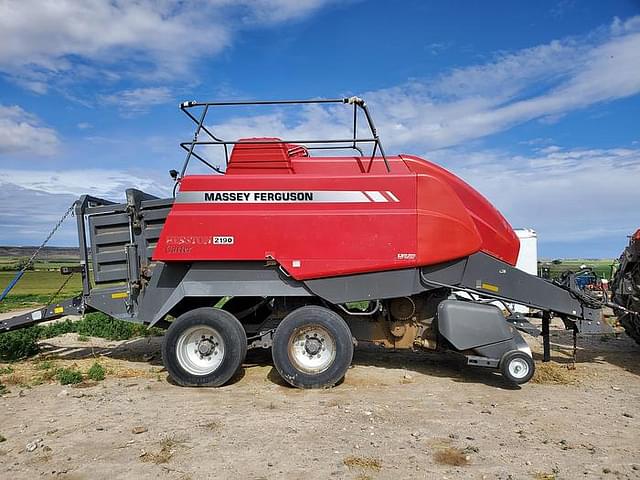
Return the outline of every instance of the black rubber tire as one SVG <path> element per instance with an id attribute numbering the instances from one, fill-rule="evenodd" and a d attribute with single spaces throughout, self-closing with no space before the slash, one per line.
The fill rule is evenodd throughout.
<path id="1" fill-rule="evenodd" d="M 623 326 L 626 332 L 633 340 L 640 345 L 640 313 L 633 314 L 629 313 L 622 313 L 618 318 L 619 323 Z M 635 308 L 638 308 L 637 304 Z"/>
<path id="2" fill-rule="evenodd" d="M 203 307 L 186 312 L 173 321 L 164 336 L 162 346 L 162 356 L 164 365 L 174 382 L 182 386 L 207 386 L 216 387 L 221 386 L 228 382 L 240 368 L 246 356 L 247 346 L 247 340 L 245 330 L 237 319 L 230 313 L 220 309 L 208 307 Z M 176 348 L 179 336 L 189 328 L 200 325 L 204 325 L 214 328 L 222 337 L 225 347 L 224 357 L 219 367 L 211 373 L 204 375 L 194 375 L 183 368 L 178 360 Z"/>
<path id="3" fill-rule="evenodd" d="M 287 315 L 278 326 L 274 335 L 272 349 L 272 355 L 275 367 L 283 379 L 292 386 L 305 389 L 318 388 L 330 388 L 339 382 L 345 375 L 352 361 L 354 347 L 352 334 L 346 322 L 336 313 L 326 308 L 318 306 L 305 306 L 297 309 Z M 298 329 L 317 324 L 330 333 L 335 344 L 335 357 L 327 369 L 318 373 L 308 373 L 297 368 L 291 360 L 289 354 L 289 343 L 292 336 Z"/>
<path id="4" fill-rule="evenodd" d="M 501 359 L 499 367 L 503 377 L 511 383 L 519 385 L 526 383 L 532 378 L 535 372 L 535 363 L 531 356 L 524 352 L 517 350 L 513 350 L 504 354 Z M 525 361 L 528 366 L 528 371 L 526 376 L 522 377 L 516 377 L 511 374 L 509 370 L 509 364 L 516 359 Z"/>

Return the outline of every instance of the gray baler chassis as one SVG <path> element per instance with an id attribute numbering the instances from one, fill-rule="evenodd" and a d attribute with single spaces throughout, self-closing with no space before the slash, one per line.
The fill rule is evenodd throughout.
<path id="1" fill-rule="evenodd" d="M 470 364 L 496 367 L 505 351 L 529 349 L 514 328 L 536 335 L 540 332 L 523 317 L 512 313 L 505 318 L 490 302 L 517 303 L 541 311 L 546 361 L 549 357 L 549 323 L 552 315 L 559 315 L 574 333 L 597 333 L 607 328 L 601 320 L 601 304 L 578 289 L 570 275 L 562 285 L 529 275 L 481 252 L 442 265 L 302 281 L 295 281 L 272 262 L 235 262 L 153 263 L 152 254 L 173 200 L 157 198 L 134 189 L 126 191 L 127 203 L 119 204 L 88 196 L 80 197 L 75 206 L 81 261 L 78 267 L 63 269 L 62 273 L 82 275 L 83 292 L 79 296 L 1 321 L 0 329 L 11 330 L 73 314 L 100 311 L 118 319 L 154 326 L 168 326 L 168 319 L 198 307 L 214 305 L 225 297 L 261 300 L 248 302 L 236 301 L 233 313 L 244 322 L 249 348 L 270 347 L 276 327 L 293 305 L 315 304 L 333 310 L 346 320 L 357 340 L 397 348 L 434 347 L 434 343 L 465 354 Z M 347 304 L 369 300 L 371 307 L 364 311 L 350 309 Z M 467 301 L 454 300 L 453 296 L 462 291 Z M 429 339 L 428 330 L 436 330 L 435 338 Z M 405 340 L 407 328 L 413 332 Z M 385 324 L 384 334 L 378 331 Z"/>

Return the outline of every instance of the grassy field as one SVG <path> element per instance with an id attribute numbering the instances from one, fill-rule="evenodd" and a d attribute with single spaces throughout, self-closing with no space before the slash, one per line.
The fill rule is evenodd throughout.
<path id="1" fill-rule="evenodd" d="M 68 277 L 62 275 L 56 271 L 27 271 L 10 293 L 0 304 L 0 313 L 22 308 L 36 307 L 46 303 Z M 76 273 L 70 280 L 65 287 L 60 293 L 58 299 L 62 299 L 70 297 L 80 293 L 82 289 L 81 282 L 81 276 Z M 10 271 L 0 271 L 0 291 L 4 289 L 15 276 L 16 272 Z"/>
<path id="2" fill-rule="evenodd" d="M 46 295 L 54 293 L 68 277 L 62 275 L 57 271 L 27 271 L 11 292 L 12 295 L 36 294 Z M 76 293 L 81 290 L 81 275 L 74 275 L 61 293 L 63 295 L 67 295 Z M 11 271 L 9 272 L 0 272 L 0 287 L 3 289 L 11 280 L 15 276 L 16 272 Z"/>
<path id="3" fill-rule="evenodd" d="M 58 270 L 63 266 L 67 266 L 78 265 L 79 259 L 59 258 L 52 257 L 54 258 L 42 259 L 36 260 L 33 265 L 35 270 Z M 28 260 L 28 257 L 0 256 L 0 271 L 12 271 L 17 270 L 20 263 Z"/>
<path id="4" fill-rule="evenodd" d="M 566 271 L 572 271 L 577 272 L 582 265 L 592 268 L 600 278 L 610 279 L 612 272 L 612 266 L 614 262 L 614 259 L 563 259 L 561 260 L 550 261 L 544 260 L 539 263 L 539 274 L 540 272 L 540 266 L 543 265 L 549 268 L 551 278 L 557 278 L 562 273 Z"/>

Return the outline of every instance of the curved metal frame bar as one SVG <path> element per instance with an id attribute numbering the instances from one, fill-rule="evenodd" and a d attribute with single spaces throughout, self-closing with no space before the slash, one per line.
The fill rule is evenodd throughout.
<path id="1" fill-rule="evenodd" d="M 365 155 L 359 144 L 366 143 L 373 144 L 372 153 L 365 171 L 370 172 L 377 150 L 379 149 L 387 171 L 391 171 L 386 155 L 369 111 L 364 100 L 358 97 L 350 97 L 339 99 L 293 100 L 245 101 L 213 102 L 199 102 L 193 101 L 183 102 L 179 107 L 197 126 L 192 140 L 179 144 L 187 153 L 185 160 L 176 182 L 184 176 L 192 156 L 214 171 L 220 174 L 224 173 L 221 169 L 213 165 L 199 154 L 194 151 L 197 145 L 222 145 L 224 149 L 226 166 L 229 162 L 229 145 L 244 144 L 310 144 L 321 144 L 317 146 L 305 147 L 309 149 L 352 149 L 358 151 L 361 157 Z M 327 104 L 329 103 L 349 104 L 353 106 L 353 137 L 348 139 L 276 140 L 227 141 L 218 137 L 208 128 L 203 124 L 210 107 L 231 106 L 314 104 Z M 366 138 L 357 138 L 358 107 L 363 111 L 371 136 Z M 198 140 L 202 131 L 211 139 L 204 141 Z M 189 109 L 202 108 L 200 115 L 196 116 Z M 325 144 L 335 144 L 335 146 Z"/>

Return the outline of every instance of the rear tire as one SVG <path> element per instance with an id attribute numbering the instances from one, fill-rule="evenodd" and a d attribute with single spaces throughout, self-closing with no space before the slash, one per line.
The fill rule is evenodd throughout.
<path id="1" fill-rule="evenodd" d="M 221 386 L 230 380 L 240 367 L 246 355 L 247 347 L 246 334 L 241 324 L 231 313 L 215 308 L 204 307 L 188 311 L 172 322 L 163 339 L 162 350 L 163 362 L 172 379 L 180 386 Z"/>
<path id="2" fill-rule="evenodd" d="M 285 317 L 277 328 L 273 339 L 272 354 L 275 367 L 285 381 L 298 388 L 328 388 L 333 386 L 343 378 L 353 359 L 353 338 L 346 322 L 336 313 L 326 308 L 318 306 L 305 306 L 295 310 Z"/>
<path id="3" fill-rule="evenodd" d="M 619 323 L 623 326 L 627 334 L 640 345 L 640 314 L 636 313 L 622 313 L 618 318 Z"/>
<path id="4" fill-rule="evenodd" d="M 499 366 L 501 373 L 505 379 L 512 383 L 520 385 L 528 382 L 533 376 L 535 372 L 535 365 L 531 356 L 524 352 L 517 350 L 512 350 L 503 355 Z"/>

